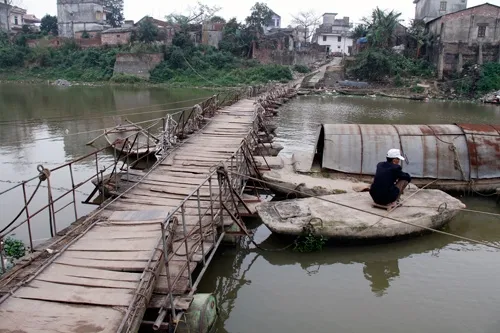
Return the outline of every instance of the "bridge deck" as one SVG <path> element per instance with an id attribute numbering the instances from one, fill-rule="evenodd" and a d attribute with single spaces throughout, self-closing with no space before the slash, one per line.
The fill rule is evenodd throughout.
<path id="1" fill-rule="evenodd" d="M 100 213 L 96 223 L 30 282 L 17 290 L 0 305 L 0 333 L 15 332 L 117 332 L 126 315 L 127 310 L 135 298 L 137 289 L 154 253 L 158 253 L 153 261 L 158 261 L 160 251 L 156 251 L 161 235 L 161 223 L 169 213 L 210 174 L 210 167 L 230 157 L 238 148 L 253 126 L 255 105 L 253 100 L 246 99 L 224 108 L 217 113 L 202 130 L 192 136 L 170 156 L 159 165 L 139 184 Z M 173 249 L 176 249 L 170 260 L 170 276 L 182 276 L 174 286 L 174 294 L 183 295 L 189 290 L 189 277 L 182 228 L 173 239 Z M 185 218 L 188 234 L 202 222 L 204 228 L 211 221 L 199 221 L 199 208 L 205 212 L 210 206 L 209 188 L 201 187 L 199 202 L 196 197 L 185 203 Z M 207 236 L 203 243 L 203 252 L 200 246 L 194 247 L 201 241 L 190 235 L 187 252 L 197 252 L 191 257 L 190 272 L 214 245 L 215 235 Z M 169 293 L 164 266 L 158 263 L 157 267 L 161 267 L 154 292 L 157 296 Z M 139 181 L 140 173 L 129 175 L 129 181 Z M 217 188 L 217 178 L 212 184 Z"/>

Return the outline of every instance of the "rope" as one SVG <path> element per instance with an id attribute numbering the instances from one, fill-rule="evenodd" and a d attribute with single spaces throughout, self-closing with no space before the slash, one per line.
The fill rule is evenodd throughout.
<path id="1" fill-rule="evenodd" d="M 319 200 L 337 205 L 348 208 L 358 211 L 374 215 L 388 219 L 396 222 L 405 224 L 444 235 L 456 238 L 462 240 L 482 245 L 496 249 L 500 251 L 500 247 L 487 242 L 481 241 L 466 237 L 450 233 L 440 230 L 432 228 L 419 225 L 411 222 L 403 221 L 390 217 L 386 217 L 380 214 L 374 213 L 363 209 L 333 201 L 319 196 L 314 196 L 304 192 L 295 190 L 292 191 L 307 197 L 312 197 Z M 259 180 L 255 178 L 247 175 L 242 175 L 232 171 L 228 171 L 234 174 L 254 180 Z M 284 186 L 277 184 L 273 184 L 274 186 L 289 190 L 291 190 Z M 270 182 L 263 180 L 261 181 L 266 183 L 271 184 Z"/>
<path id="2" fill-rule="evenodd" d="M 39 181 L 35 189 L 31 195 L 29 199 L 21 210 L 12 221 L 8 224 L 2 229 L 0 230 L 0 234 L 0 238 L 4 236 L 5 235 L 1 235 L 3 233 L 11 227 L 15 222 L 25 211 L 37 192 L 40 187 L 41 183 L 46 180 L 50 177 L 50 170 L 46 169 L 41 165 L 40 165 L 36 168 L 39 172 Z"/>

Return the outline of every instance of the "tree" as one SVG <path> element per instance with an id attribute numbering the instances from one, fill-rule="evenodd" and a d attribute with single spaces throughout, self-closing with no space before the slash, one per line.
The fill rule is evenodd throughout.
<path id="1" fill-rule="evenodd" d="M 431 39 L 430 34 L 426 30 L 426 26 L 424 20 L 412 20 L 410 26 L 408 30 L 408 36 L 415 42 L 416 46 L 416 56 L 417 60 L 420 56 L 420 52 L 423 45 L 428 45 Z"/>
<path id="2" fill-rule="evenodd" d="M 106 14 L 106 22 L 113 27 L 117 27 L 121 26 L 124 20 L 123 10 L 124 4 L 123 5 L 123 0 L 105 0 L 104 5 L 111 13 Z"/>
<path id="3" fill-rule="evenodd" d="M 304 29 L 304 42 L 308 42 L 310 37 L 312 36 L 317 25 L 319 24 L 321 16 L 317 15 L 314 11 L 311 10 L 307 11 L 302 11 L 295 15 L 292 15 L 292 23 L 293 23 Z"/>
<path id="4" fill-rule="evenodd" d="M 166 16 L 167 23 L 184 25 L 191 24 L 201 24 L 206 21 L 208 21 L 213 17 L 215 17 L 215 14 L 221 10 L 221 7 L 217 6 L 212 6 L 205 5 L 198 1 L 197 5 L 188 9 L 188 14 L 187 15 L 176 13 L 172 13 Z"/>
<path id="5" fill-rule="evenodd" d="M 139 24 L 138 30 L 137 35 L 138 33 L 138 39 L 142 42 L 147 43 L 151 43 L 157 40 L 158 36 L 159 33 L 158 28 L 154 23 L 151 17 L 147 17 L 146 19 Z"/>
<path id="6" fill-rule="evenodd" d="M 244 57 L 250 54 L 252 39 L 248 29 L 247 29 L 241 24 L 237 22 L 236 18 L 233 18 L 228 21 L 224 27 L 223 31 L 223 35 L 219 45 L 219 50 L 229 52 L 236 56 Z"/>
<path id="7" fill-rule="evenodd" d="M 47 14 L 41 20 L 40 30 L 45 33 L 50 34 L 57 36 L 58 34 L 58 23 L 57 18 L 58 17 Z"/>
<path id="8" fill-rule="evenodd" d="M 391 44 L 392 37 L 397 25 L 401 21 L 400 17 L 402 13 L 398 13 L 393 10 L 389 12 L 384 11 L 377 7 L 377 8 L 373 10 L 372 15 L 370 19 L 365 18 L 363 19 L 368 28 L 368 35 L 367 33 L 368 40 L 371 46 L 381 48 L 388 48 Z"/>
<path id="9" fill-rule="evenodd" d="M 249 29 L 253 32 L 255 37 L 257 38 L 257 35 L 263 33 L 263 27 L 268 25 L 272 19 L 273 13 L 271 9 L 264 3 L 257 2 L 251 9 L 251 14 L 245 19 Z"/>
<path id="10" fill-rule="evenodd" d="M 210 23 L 226 23 L 226 21 L 223 17 L 219 16 L 216 15 L 216 16 L 211 17 L 209 20 Z"/>
<path id="11" fill-rule="evenodd" d="M 368 33 L 368 29 L 366 25 L 364 24 L 358 24 L 352 31 L 352 38 L 355 40 L 360 39 L 358 38 L 366 37 Z"/>

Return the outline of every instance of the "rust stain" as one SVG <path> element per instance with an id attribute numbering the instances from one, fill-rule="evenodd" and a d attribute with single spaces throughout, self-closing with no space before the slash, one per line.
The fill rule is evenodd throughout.
<path id="1" fill-rule="evenodd" d="M 457 126 L 461 127 L 465 133 L 484 134 L 489 134 L 498 135 L 498 131 L 492 126 L 487 124 L 457 124 Z"/>
<path id="2" fill-rule="evenodd" d="M 425 125 L 419 125 L 419 127 L 423 134 L 428 135 L 434 135 L 434 132 L 433 131 L 429 126 Z"/>

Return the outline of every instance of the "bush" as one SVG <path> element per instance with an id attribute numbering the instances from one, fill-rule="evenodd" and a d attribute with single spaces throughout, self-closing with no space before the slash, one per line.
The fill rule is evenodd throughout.
<path id="1" fill-rule="evenodd" d="M 130 84 L 143 82 L 145 80 L 137 76 L 119 73 L 114 75 L 113 76 L 111 79 L 112 82 L 117 83 L 126 83 Z"/>
<path id="2" fill-rule="evenodd" d="M 427 62 L 420 59 L 411 59 L 399 54 L 387 50 L 379 49 L 369 49 L 357 55 L 355 63 L 348 73 L 359 79 L 374 81 L 382 81 L 389 77 L 394 76 L 407 77 L 411 76 L 428 77 L 432 77 L 434 73 L 432 66 Z"/>
<path id="3" fill-rule="evenodd" d="M 417 93 L 420 94 L 424 92 L 425 90 L 425 88 L 424 88 L 416 85 L 412 87 L 411 90 L 413 93 Z"/>
<path id="4" fill-rule="evenodd" d="M 296 65 L 293 67 L 294 71 L 298 71 L 297 72 L 305 74 L 310 72 L 310 71 L 309 67 L 308 67 L 304 65 Z"/>
<path id="5" fill-rule="evenodd" d="M 10 237 L 6 238 L 8 239 L 5 239 L 3 247 L 4 247 L 4 251 L 6 256 L 11 258 L 18 259 L 24 256 L 26 252 L 26 249 L 24 244 L 22 241 L 14 239 Z"/>

